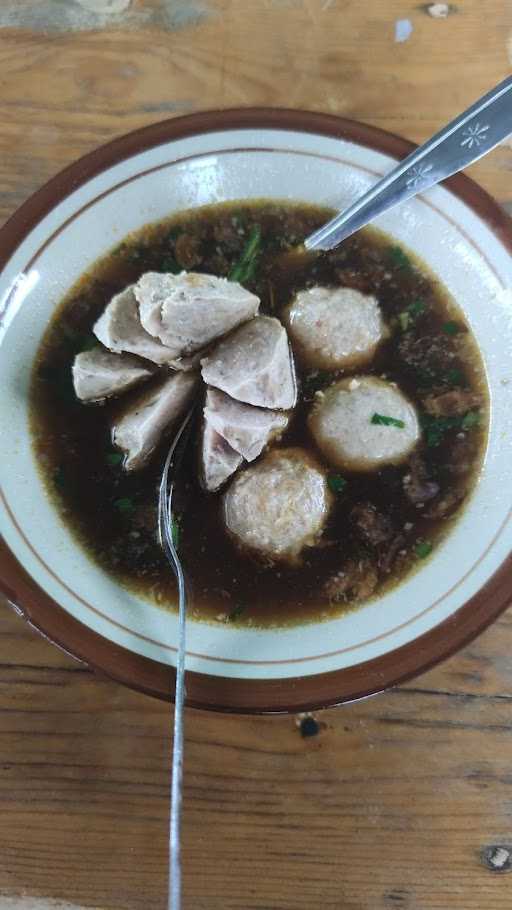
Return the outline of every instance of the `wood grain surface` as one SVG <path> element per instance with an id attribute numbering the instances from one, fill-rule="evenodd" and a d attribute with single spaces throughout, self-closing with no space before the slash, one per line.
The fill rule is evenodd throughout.
<path id="1" fill-rule="evenodd" d="M 461 654 L 411 684 L 368 701 L 319 714 L 311 736 L 303 737 L 298 718 L 239 718 L 188 712 L 184 844 L 186 910 L 399 910 L 510 910 L 512 903 L 512 785 L 512 616 L 510 612 Z M 37 187 L 76 157 L 126 131 L 179 113 L 208 108 L 255 104 L 313 108 L 360 119 L 420 141 L 510 71 L 512 58 L 512 7 L 506 0 L 466 0 L 447 6 L 387 0 L 173 0 L 133 1 L 108 0 L 1 0 L 0 15 L 0 218 L 5 218 Z M 0 910 L 165 910 L 170 712 L 166 706 L 101 679 L 39 637 L 6 605 L 0 607 Z M 512 203 L 512 144 L 505 144 L 470 170 L 472 175 L 505 205 Z"/>

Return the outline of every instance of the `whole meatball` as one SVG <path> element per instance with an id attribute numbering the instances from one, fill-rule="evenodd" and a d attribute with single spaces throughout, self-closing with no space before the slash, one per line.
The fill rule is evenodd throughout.
<path id="1" fill-rule="evenodd" d="M 325 473 L 306 452 L 298 448 L 274 449 L 254 466 L 238 475 L 223 497 L 224 516 L 227 529 L 238 544 L 266 558 L 294 562 L 298 561 L 301 552 L 304 548 L 315 544 L 325 525 L 332 502 L 332 497 L 327 486 Z"/>
<path id="2" fill-rule="evenodd" d="M 350 288 L 334 288 L 314 287 L 308 290 L 300 291 L 285 311 L 284 317 L 295 349 L 301 360 L 310 367 L 325 369 L 355 369 L 367 364 L 372 358 L 378 345 L 387 334 L 378 302 L 374 297 Z"/>
<path id="3" fill-rule="evenodd" d="M 418 442 L 420 435 L 420 429 L 415 408 L 402 392 L 393 384 L 373 376 L 362 376 L 340 380 L 318 396 L 309 418 L 309 426 L 316 443 L 330 463 L 338 467 L 352 471 L 371 472 L 387 465 L 395 465 L 404 461 Z"/>

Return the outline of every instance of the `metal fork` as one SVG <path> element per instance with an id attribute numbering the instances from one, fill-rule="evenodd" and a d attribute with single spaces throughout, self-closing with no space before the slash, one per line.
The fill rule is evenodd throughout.
<path id="1" fill-rule="evenodd" d="M 185 417 L 173 441 L 165 462 L 160 483 L 158 506 L 158 527 L 160 543 L 176 577 L 178 587 L 179 609 L 179 636 L 176 669 L 174 727 L 172 762 L 169 847 L 169 877 L 168 910 L 180 910 L 181 904 L 181 819 L 183 763 L 183 714 L 185 695 L 186 611 L 187 595 L 184 575 L 172 529 L 176 526 L 173 519 L 173 496 L 176 480 L 176 476 L 186 450 L 193 424 L 194 408 L 192 408 Z"/>
<path id="2" fill-rule="evenodd" d="M 500 83 L 401 162 L 352 205 L 306 238 L 304 245 L 307 250 L 331 250 L 349 236 L 387 210 L 425 190 L 466 167 L 489 152 L 512 132 L 512 76 Z"/>

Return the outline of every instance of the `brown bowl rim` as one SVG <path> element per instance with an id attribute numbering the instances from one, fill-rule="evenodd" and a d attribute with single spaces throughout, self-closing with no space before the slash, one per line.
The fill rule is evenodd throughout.
<path id="1" fill-rule="evenodd" d="M 512 557 L 511 553 L 484 586 L 449 618 L 414 640 L 377 658 L 340 670 L 308 676 L 267 680 L 239 679 L 189 672 L 187 676 L 187 705 L 197 708 L 236 713 L 292 713 L 324 708 L 376 694 L 426 671 L 470 642 L 506 609 L 512 597 Z M 0 271 L 30 231 L 57 204 L 90 179 L 126 158 L 169 141 L 220 130 L 245 129 L 273 129 L 314 133 L 334 138 L 345 139 L 396 158 L 405 157 L 416 146 L 407 140 L 378 128 L 345 118 L 317 112 L 272 108 L 243 108 L 202 112 L 162 121 L 129 133 L 91 152 L 64 169 L 29 198 L 0 229 Z M 104 638 L 71 616 L 41 589 L 2 542 L 0 546 L 0 590 L 24 618 L 46 638 L 92 668 L 133 689 L 164 699 L 172 700 L 174 670 L 169 666 L 137 654 Z M 459 174 L 445 182 L 445 186 L 480 217 L 508 250 L 512 253 L 512 222 L 490 195 L 465 175 Z"/>

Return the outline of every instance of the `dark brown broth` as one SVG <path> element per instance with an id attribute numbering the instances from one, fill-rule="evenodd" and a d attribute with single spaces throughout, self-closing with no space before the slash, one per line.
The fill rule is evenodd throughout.
<path id="1" fill-rule="evenodd" d="M 346 487 L 339 494 L 322 541 L 329 544 L 308 550 L 301 567 L 269 566 L 238 550 L 222 529 L 221 494 L 204 494 L 196 480 L 196 453 L 190 453 L 179 533 L 181 554 L 193 586 L 193 616 L 263 625 L 278 625 L 316 620 L 353 607 L 365 593 L 359 583 L 368 571 L 379 576 L 373 595 L 394 584 L 420 565 L 428 550 L 438 545 L 474 484 L 486 436 L 487 395 L 481 358 L 462 316 L 443 288 L 421 263 L 374 229 L 362 231 L 330 254 L 304 258 L 304 267 L 275 265 L 274 255 L 293 246 L 332 214 L 329 210 L 310 206 L 259 202 L 214 206 L 186 213 L 133 235 L 86 273 L 58 308 L 48 328 L 34 366 L 31 394 L 34 443 L 42 473 L 66 524 L 96 561 L 123 584 L 167 607 L 175 598 L 175 582 L 156 540 L 156 497 L 164 450 L 157 452 L 146 470 L 126 475 L 109 437 L 114 413 L 130 399 L 99 406 L 84 406 L 76 401 L 71 382 L 71 364 L 76 353 L 93 342 L 91 327 L 111 297 L 147 270 L 176 271 L 185 267 L 224 276 L 240 256 L 254 223 L 261 226 L 262 248 L 254 278 L 246 285 L 260 295 L 262 312 L 277 315 L 297 290 L 317 284 L 350 286 L 376 295 L 392 332 L 367 371 L 398 383 L 423 412 L 424 397 L 452 389 L 473 390 L 480 395 L 479 424 L 465 428 L 460 423 L 476 424 L 476 408 L 442 429 L 431 421 L 420 448 L 429 475 L 441 486 L 433 505 L 452 500 L 441 518 L 425 517 L 433 503 L 419 508 L 404 495 L 403 479 L 410 469 L 408 464 L 369 475 L 345 475 Z M 342 374 L 314 374 L 298 365 L 301 395 L 292 423 L 279 445 L 303 446 L 325 464 L 308 433 L 306 419 L 315 391 Z M 369 501 L 393 523 L 393 535 L 387 547 L 370 545 L 349 517 L 355 504 Z M 329 578 L 342 570 L 355 573 L 355 585 L 334 603 L 320 593 Z M 404 361 L 404 343 L 409 345 L 413 363 Z M 446 327 L 453 322 L 459 329 L 453 336 Z"/>

